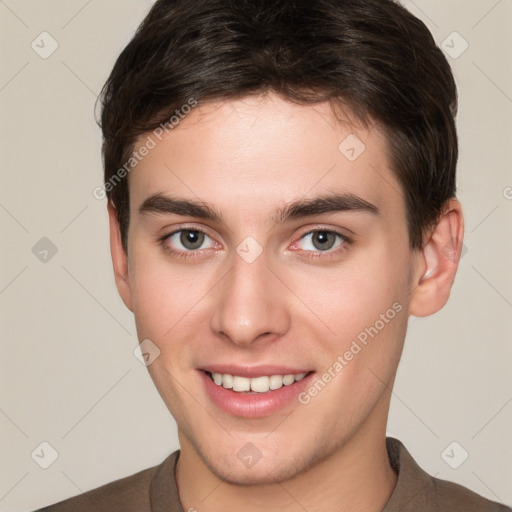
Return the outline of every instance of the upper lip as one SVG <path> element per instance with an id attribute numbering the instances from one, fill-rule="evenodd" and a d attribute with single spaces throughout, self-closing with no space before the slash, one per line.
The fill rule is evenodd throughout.
<path id="1" fill-rule="evenodd" d="M 200 368 L 201 370 L 212 373 L 228 374 L 238 376 L 249 378 L 264 376 L 298 374 L 311 372 L 312 370 L 301 367 L 296 367 L 272 365 L 245 366 L 229 364 L 212 364 Z"/>

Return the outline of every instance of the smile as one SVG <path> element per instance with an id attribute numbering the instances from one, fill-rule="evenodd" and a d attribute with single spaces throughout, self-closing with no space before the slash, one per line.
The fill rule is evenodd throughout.
<path id="1" fill-rule="evenodd" d="M 204 390 L 208 398 L 214 406 L 230 416 L 234 416 L 253 419 L 266 417 L 288 408 L 300 406 L 298 395 L 306 389 L 315 378 L 316 371 L 306 371 L 300 368 L 291 368 L 266 366 L 249 368 L 227 365 L 215 367 L 204 368 L 198 372 Z"/>
<path id="2" fill-rule="evenodd" d="M 215 384 L 222 387 L 236 392 L 255 393 L 264 393 L 276 390 L 302 380 L 306 375 L 306 373 L 278 375 L 261 376 L 250 378 L 234 375 L 215 372 L 208 372 L 208 374 Z"/>

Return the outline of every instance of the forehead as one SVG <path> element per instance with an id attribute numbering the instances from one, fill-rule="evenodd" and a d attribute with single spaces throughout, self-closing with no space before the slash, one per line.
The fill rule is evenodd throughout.
<path id="1" fill-rule="evenodd" d="M 203 200 L 217 204 L 240 215 L 254 216 L 255 211 L 270 213 L 277 206 L 306 197 L 318 196 L 329 192 L 352 193 L 378 206 L 382 210 L 404 208 L 401 188 L 389 166 L 386 142 L 383 132 L 375 124 L 366 128 L 359 123 L 335 115 L 330 104 L 300 105 L 289 102 L 273 95 L 199 105 L 180 119 L 173 129 L 156 137 L 154 133 L 149 133 L 140 138 L 134 149 L 138 151 L 150 138 L 157 142 L 129 175 L 130 201 L 135 210 L 150 195 L 157 193 Z"/>

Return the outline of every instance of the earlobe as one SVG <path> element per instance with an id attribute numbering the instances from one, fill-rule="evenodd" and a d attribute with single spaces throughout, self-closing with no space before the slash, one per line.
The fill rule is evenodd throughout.
<path id="1" fill-rule="evenodd" d="M 115 280 L 117 289 L 124 303 L 129 310 L 133 312 L 131 290 L 130 281 L 128 271 L 128 264 L 127 255 L 123 247 L 119 223 L 116 210 L 112 203 L 109 201 L 107 206 L 108 210 L 110 231 L 110 246 Z"/>
<path id="2" fill-rule="evenodd" d="M 443 213 L 422 248 L 419 267 L 420 277 L 413 286 L 409 312 L 413 316 L 422 317 L 430 315 L 440 310 L 448 300 L 458 267 L 462 249 L 462 244 L 464 233 L 464 225 L 462 207 L 457 199 L 451 199 L 447 203 Z"/>

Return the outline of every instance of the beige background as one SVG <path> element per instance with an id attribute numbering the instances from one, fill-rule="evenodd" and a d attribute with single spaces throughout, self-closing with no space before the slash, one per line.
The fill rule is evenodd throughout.
<path id="1" fill-rule="evenodd" d="M 0 420 L 2 460 L 0 475 L 0 510 L 16 512 L 35 509 L 157 464 L 178 447 L 175 424 L 152 384 L 144 366 L 132 355 L 137 342 L 133 319 L 117 295 L 111 271 L 105 202 L 93 198 L 92 190 L 101 183 L 100 132 L 93 119 L 94 101 L 116 58 L 152 3 L 141 0 L 38 1 L 0 0 L 1 69 L 0 73 L 1 143 L 0 225 L 2 230 L 0 250 L 0 306 L 2 329 Z M 466 250 L 449 304 L 434 317 L 411 320 L 405 352 L 400 367 L 390 414 L 389 433 L 400 438 L 427 472 L 465 485 L 490 498 L 512 504 L 512 380 L 510 375 L 512 311 L 512 273 L 510 269 L 512 214 L 511 144 L 512 140 L 512 77 L 510 66 L 512 7 L 510 0 L 414 0 L 404 4 L 427 24 L 435 37 L 453 55 L 461 52 L 465 39 L 470 47 L 457 58 L 449 57 L 458 82 L 460 98 L 459 131 L 460 138 L 459 195 L 465 209 L 467 227 Z M 43 52 L 40 34 L 45 30 L 59 43 L 56 51 L 45 60 L 30 47 L 33 40 Z M 58 452 L 58 459 L 46 470 L 34 462 L 44 440 Z M 58 248 L 55 256 L 49 251 L 43 263 L 31 249 L 45 236 Z M 464 449 L 470 456 L 456 469 L 451 468 L 463 459 Z M 51 49 L 51 41 L 45 36 L 44 51 Z"/>

